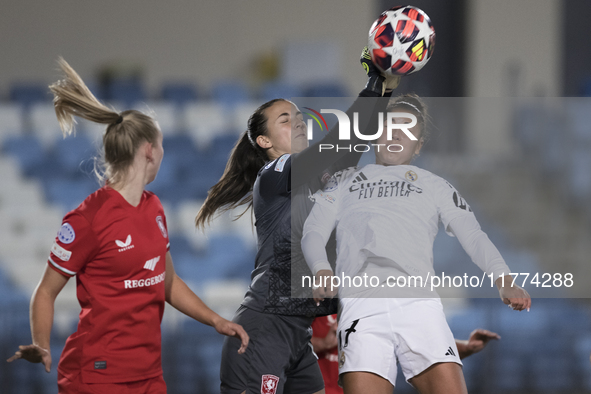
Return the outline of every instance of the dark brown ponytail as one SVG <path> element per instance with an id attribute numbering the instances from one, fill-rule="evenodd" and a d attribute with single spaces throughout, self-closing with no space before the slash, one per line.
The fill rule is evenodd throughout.
<path id="1" fill-rule="evenodd" d="M 265 150 L 256 143 L 257 136 L 267 134 L 267 117 L 264 111 L 277 102 L 286 100 L 280 99 L 274 99 L 260 106 L 249 119 L 247 131 L 243 134 L 233 149 L 223 175 L 218 182 L 209 190 L 208 195 L 195 220 L 196 226 L 202 228 L 213 219 L 216 212 L 222 213 L 240 206 L 247 204 L 246 212 L 252 205 L 252 197 L 251 192 L 259 171 L 265 164 L 269 160 Z"/>

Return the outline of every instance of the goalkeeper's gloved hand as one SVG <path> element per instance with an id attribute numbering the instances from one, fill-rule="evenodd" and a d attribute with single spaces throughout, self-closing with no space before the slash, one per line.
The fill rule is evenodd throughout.
<path id="1" fill-rule="evenodd" d="M 381 97 L 387 92 L 389 93 L 399 85 L 400 81 L 400 76 L 393 76 L 385 77 L 373 62 L 367 46 L 363 50 L 360 59 L 360 61 L 369 79 L 366 85 L 365 89 L 378 93 Z"/>

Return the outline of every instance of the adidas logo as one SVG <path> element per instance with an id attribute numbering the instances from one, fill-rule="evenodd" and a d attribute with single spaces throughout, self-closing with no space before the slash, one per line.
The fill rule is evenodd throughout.
<path id="1" fill-rule="evenodd" d="M 146 262 L 143 268 L 146 269 L 150 269 L 148 270 L 154 271 L 156 265 L 159 261 L 160 260 L 160 256 L 156 257 L 147 261 Z"/>
<path id="2" fill-rule="evenodd" d="M 450 347 L 449 347 L 445 355 L 446 356 L 456 356 L 456 355 L 452 348 Z"/>
<path id="3" fill-rule="evenodd" d="M 125 242 L 123 242 L 119 240 L 115 240 L 116 245 L 120 248 L 119 251 L 120 252 L 121 252 L 134 248 L 134 245 L 131 244 L 132 240 L 131 235 L 128 235 Z"/>
<path id="4" fill-rule="evenodd" d="M 356 176 L 352 183 L 356 183 L 364 181 L 367 181 L 368 179 L 361 171 L 357 177 Z"/>

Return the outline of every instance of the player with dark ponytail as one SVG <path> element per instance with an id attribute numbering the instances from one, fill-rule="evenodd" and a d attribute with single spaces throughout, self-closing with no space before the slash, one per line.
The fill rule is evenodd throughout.
<path id="1" fill-rule="evenodd" d="M 243 353 L 248 343 L 248 336 L 241 326 L 222 318 L 206 306 L 175 273 L 171 256 L 165 214 L 159 199 L 152 193 L 145 190 L 145 186 L 156 178 L 163 156 L 162 133 L 156 121 L 149 116 L 133 109 L 119 113 L 100 103 L 92 94 L 78 75 L 64 60 L 58 61 L 65 74 L 65 79 L 51 85 L 57 117 L 65 137 L 74 132 L 74 115 L 107 126 L 103 139 L 103 166 L 98 172 L 105 185 L 85 199 L 79 206 L 64 217 L 62 226 L 52 246 L 45 272 L 32 297 L 30 311 L 32 345 L 21 346 L 9 362 L 21 358 L 34 363 L 43 363 L 47 372 L 51 369 L 50 336 L 53 320 L 55 299 L 71 276 L 76 276 L 77 296 L 82 309 L 77 329 L 67 340 L 58 365 L 58 393 L 102 393 L 115 394 L 166 393 L 166 385 L 162 377 L 160 325 L 166 301 L 180 311 L 202 323 L 213 326 L 219 333 L 237 337 L 240 344 L 237 352 Z"/>
<path id="2" fill-rule="evenodd" d="M 248 131 L 243 134 L 233 149 L 223 175 L 218 183 L 211 188 L 206 201 L 198 215 L 196 221 L 196 226 L 203 226 L 211 220 L 216 211 L 224 212 L 240 205 L 248 204 L 248 209 L 252 204 L 252 195 L 249 194 L 256 180 L 259 171 L 269 159 L 264 149 L 254 142 L 258 137 L 267 133 L 265 111 L 278 102 L 287 102 L 282 99 L 274 99 L 260 106 L 250 117 L 248 123 Z"/>
<path id="3" fill-rule="evenodd" d="M 311 332 L 310 327 L 314 316 L 335 313 L 337 307 L 333 299 L 315 303 L 310 289 L 301 288 L 301 276 L 311 274 L 303 258 L 300 241 L 303 224 L 313 204 L 308 197 L 322 186 L 332 173 L 356 164 L 362 153 L 344 151 L 320 152 L 319 144 L 339 144 L 338 126 L 332 129 L 320 142 L 308 147 L 307 130 L 301 113 L 293 103 L 282 98 L 265 103 L 254 112 L 248 123 L 248 128 L 234 148 L 224 174 L 220 180 L 211 190 L 196 219 L 197 226 L 204 226 L 219 212 L 245 205 L 253 207 L 258 241 L 258 251 L 249 289 L 233 321 L 244 326 L 252 340 L 244 355 L 234 354 L 239 345 L 237 341 L 226 339 L 222 355 L 221 378 L 221 393 L 324 393 L 324 385 L 317 361 L 310 344 Z M 398 85 L 399 78 L 386 80 L 374 66 L 365 50 L 361 60 L 370 80 L 347 112 L 351 120 L 355 112 L 360 115 L 359 130 L 366 135 L 378 129 L 377 113 L 385 110 L 392 89 Z M 348 143 L 354 145 L 363 141 L 354 136 Z"/>

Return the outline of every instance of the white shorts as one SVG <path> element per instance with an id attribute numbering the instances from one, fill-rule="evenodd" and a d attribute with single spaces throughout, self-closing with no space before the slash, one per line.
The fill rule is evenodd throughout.
<path id="1" fill-rule="evenodd" d="M 453 335 L 447 323 L 440 300 L 431 298 L 422 299 L 412 298 L 384 299 L 361 298 L 359 299 L 341 299 L 338 327 L 339 357 L 339 375 L 348 372 L 371 372 L 388 380 L 395 386 L 397 374 L 397 360 L 400 364 L 407 381 L 419 374 L 435 363 L 452 362 L 462 365 Z"/>

